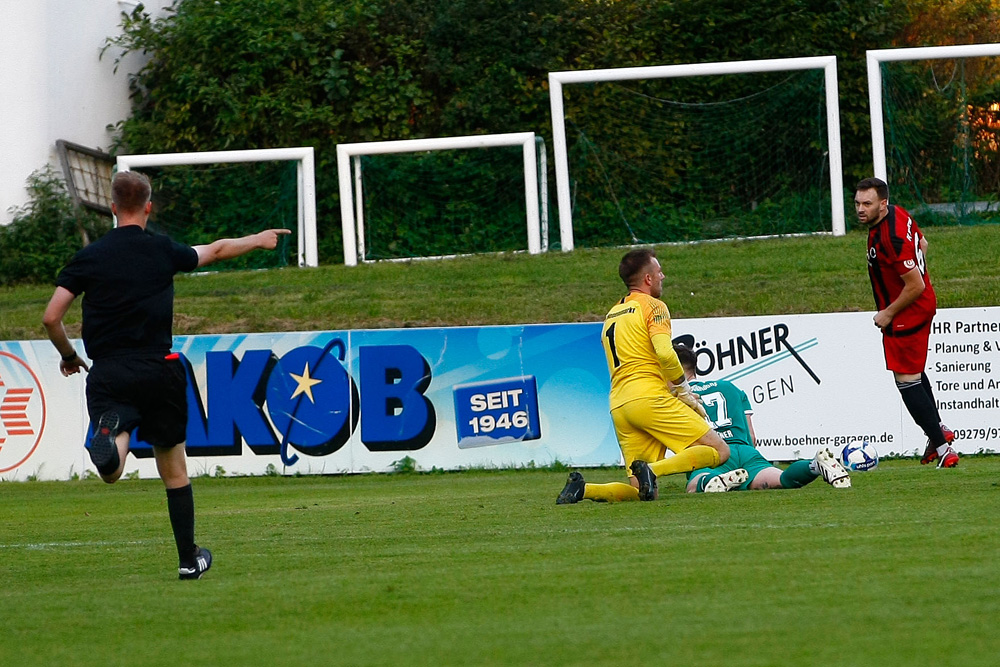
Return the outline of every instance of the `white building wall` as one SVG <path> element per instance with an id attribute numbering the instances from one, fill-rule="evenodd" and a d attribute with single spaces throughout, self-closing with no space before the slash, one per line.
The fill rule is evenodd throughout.
<path id="1" fill-rule="evenodd" d="M 106 38 L 120 34 L 121 12 L 133 10 L 135 2 L 112 0 L 0 0 L 0 224 L 8 224 L 12 218 L 12 209 L 27 203 L 26 181 L 31 173 L 49 164 L 60 169 L 54 142 L 61 139 L 104 150 L 110 147 L 112 135 L 107 128 L 126 118 L 130 112 L 128 76 L 139 69 L 143 61 L 135 54 L 130 54 L 114 73 L 117 50 L 109 49 L 101 59 L 100 54 Z M 145 0 L 146 11 L 160 14 L 173 0 Z"/>

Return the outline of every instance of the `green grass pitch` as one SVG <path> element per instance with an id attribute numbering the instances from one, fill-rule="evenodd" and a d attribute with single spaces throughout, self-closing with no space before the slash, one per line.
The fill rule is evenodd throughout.
<path id="1" fill-rule="evenodd" d="M 288 478 L 202 478 L 194 479 L 199 541 L 214 551 L 216 563 L 201 581 L 179 582 L 162 487 L 158 481 L 124 480 L 112 488 L 95 481 L 0 483 L 0 665 L 636 665 L 996 665 L 998 657 L 1000 457 L 966 457 L 958 469 L 944 471 L 920 466 L 913 460 L 884 462 L 876 471 L 855 474 L 851 491 L 837 491 L 819 481 L 801 490 L 687 496 L 678 477 L 661 480 L 661 500 L 651 503 L 554 505 L 566 473 L 531 470 Z M 619 480 L 620 470 L 585 470 L 591 481 Z"/>

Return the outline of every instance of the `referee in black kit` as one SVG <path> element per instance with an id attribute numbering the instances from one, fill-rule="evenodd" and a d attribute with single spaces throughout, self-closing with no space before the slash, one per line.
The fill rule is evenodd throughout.
<path id="1" fill-rule="evenodd" d="M 120 172 L 112 180 L 112 208 L 119 225 L 97 241 L 80 250 L 58 276 L 56 288 L 42 319 L 49 337 L 62 357 L 59 370 L 65 376 L 88 370 L 86 397 L 91 423 L 96 425 L 89 452 L 104 482 L 113 483 L 121 477 L 129 448 L 130 432 L 138 426 L 138 437 L 152 445 L 159 475 L 165 484 L 169 516 L 178 550 L 180 579 L 199 579 L 212 565 L 211 553 L 194 542 L 194 505 L 185 452 L 187 412 L 185 371 L 178 355 L 172 354 L 173 274 L 191 271 L 216 261 L 237 257 L 257 249 L 275 249 L 280 235 L 291 233 L 286 229 L 272 229 L 235 239 L 220 239 L 210 244 L 191 247 L 150 232 L 145 227 L 152 208 L 149 179 L 137 172 Z M 82 294 L 82 338 L 92 369 L 76 354 L 62 320 L 77 295 Z"/>

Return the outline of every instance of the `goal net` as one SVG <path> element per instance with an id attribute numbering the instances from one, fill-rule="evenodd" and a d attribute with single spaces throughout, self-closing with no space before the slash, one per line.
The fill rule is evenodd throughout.
<path id="1" fill-rule="evenodd" d="M 886 173 L 891 199 L 919 216 L 921 224 L 975 224 L 1000 220 L 1000 57 L 966 57 L 880 62 L 883 108 Z"/>
<path id="2" fill-rule="evenodd" d="M 827 57 L 550 73 L 561 233 L 574 244 L 596 246 L 819 232 L 843 233 L 843 202 L 840 193 L 840 157 L 835 58 Z"/>
<path id="3" fill-rule="evenodd" d="M 267 149 L 259 151 L 229 151 L 225 152 L 118 156 L 118 170 L 137 169 L 151 178 L 153 210 L 148 223 L 150 231 L 165 234 L 175 240 L 191 245 L 207 244 L 217 239 L 240 237 L 270 228 L 288 228 L 292 234 L 280 236 L 276 251 L 253 253 L 211 265 L 210 270 L 278 268 L 289 265 L 315 265 L 315 206 L 311 164 L 304 168 L 304 162 L 312 157 L 312 149 Z"/>
<path id="4" fill-rule="evenodd" d="M 531 132 L 506 135 L 490 135 L 350 144 L 338 146 L 346 262 L 438 257 L 462 254 L 525 250 L 542 252 L 547 205 L 540 193 L 539 180 L 544 181 L 545 167 L 537 162 L 544 153 L 544 145 Z"/>

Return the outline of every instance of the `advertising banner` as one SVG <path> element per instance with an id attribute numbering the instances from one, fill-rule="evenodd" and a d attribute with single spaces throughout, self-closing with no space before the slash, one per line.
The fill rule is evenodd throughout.
<path id="1" fill-rule="evenodd" d="M 783 461 L 811 457 L 819 447 L 828 447 L 835 452 L 852 439 L 868 439 L 882 456 L 922 454 L 927 440 L 905 409 L 883 356 L 882 338 L 869 312 L 732 318 L 694 319 L 675 322 L 674 337 L 696 348 L 700 377 L 731 380 L 748 395 L 754 410 L 753 422 L 762 455 L 771 460 Z M 1000 309 L 996 308 L 939 309 L 932 328 L 926 371 L 943 422 L 957 433 L 956 450 L 963 453 L 1000 451 L 1000 378 L 995 367 L 1000 357 Z"/>
<path id="2" fill-rule="evenodd" d="M 181 336 L 173 341 L 189 372 L 187 442 L 191 475 L 358 473 L 412 465 L 424 470 L 545 465 L 558 461 L 580 467 L 620 464 L 621 458 L 608 412 L 609 377 L 597 323 L 508 326 Z M 881 339 L 870 312 L 674 320 L 674 336 L 697 351 L 700 377 L 731 380 L 750 396 L 760 450 L 775 461 L 811 457 L 820 446 L 836 450 L 852 438 L 866 437 L 884 455 L 922 452 L 926 439 L 905 412 L 882 356 Z M 84 448 L 89 426 L 85 403 L 85 374 L 61 377 L 58 354 L 48 341 L 0 342 L 0 480 L 67 479 L 94 469 Z M 957 432 L 959 452 L 1000 451 L 1000 352 L 1000 307 L 939 310 L 931 337 L 927 371 L 944 422 Z M 151 448 L 140 440 L 136 432 L 125 474 L 156 477 Z"/>

